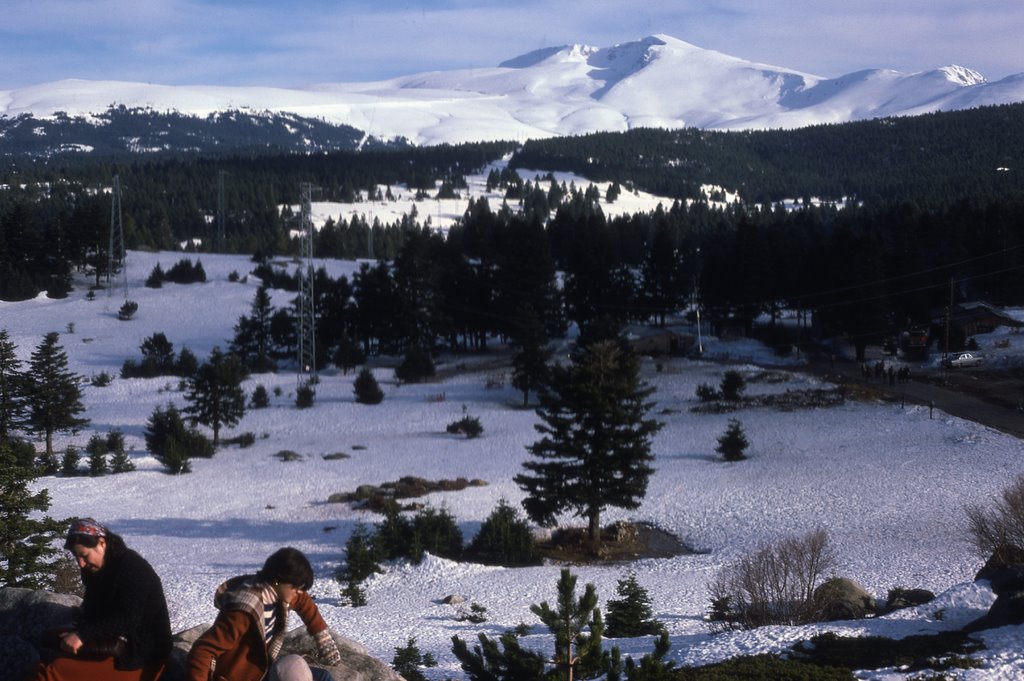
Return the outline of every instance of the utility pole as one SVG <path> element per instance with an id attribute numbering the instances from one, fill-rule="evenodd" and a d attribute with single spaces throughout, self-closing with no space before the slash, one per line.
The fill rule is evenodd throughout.
<path id="1" fill-rule="evenodd" d="M 312 188 L 309 183 L 301 183 L 300 188 L 301 197 L 300 224 L 300 253 L 298 273 L 299 285 L 298 344 L 298 372 L 297 377 L 299 385 L 310 385 L 317 383 L 316 366 L 315 333 L 313 241 L 314 233 L 311 216 L 311 196 Z"/>
<path id="2" fill-rule="evenodd" d="M 945 335 L 944 346 L 942 356 L 943 361 L 947 359 L 949 351 L 950 337 L 951 315 L 953 310 L 954 300 L 954 280 L 951 276 L 950 283 L 950 299 L 949 304 L 946 308 L 945 313 Z"/>

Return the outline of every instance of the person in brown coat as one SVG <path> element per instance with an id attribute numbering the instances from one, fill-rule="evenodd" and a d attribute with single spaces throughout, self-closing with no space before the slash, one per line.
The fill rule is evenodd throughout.
<path id="1" fill-rule="evenodd" d="M 290 611 L 295 611 L 316 641 L 321 659 L 327 665 L 339 664 L 341 656 L 319 611 L 307 592 L 313 584 L 313 573 L 307 558 L 297 549 L 285 547 L 268 557 L 262 569 L 255 575 L 243 575 L 229 579 L 216 590 L 215 603 L 219 613 L 213 625 L 194 644 L 189 654 L 187 667 L 189 681 L 260 681 L 265 678 L 271 681 L 331 681 L 331 674 L 323 668 L 311 668 L 302 657 L 295 655 L 279 656 L 287 628 L 287 617 Z"/>

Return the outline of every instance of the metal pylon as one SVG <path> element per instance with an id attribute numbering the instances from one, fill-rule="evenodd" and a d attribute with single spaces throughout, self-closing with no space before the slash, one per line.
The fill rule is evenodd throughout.
<path id="1" fill-rule="evenodd" d="M 299 289 L 298 320 L 298 381 L 299 385 L 316 383 L 317 379 L 316 370 L 315 333 L 313 241 L 314 233 L 311 215 L 311 184 L 302 182 L 301 187 L 300 261 L 298 271 Z"/>
<path id="2" fill-rule="evenodd" d="M 108 251 L 108 265 L 106 275 L 108 297 L 112 293 L 111 278 L 116 264 L 120 263 L 122 275 L 124 297 L 127 301 L 128 291 L 124 237 L 121 202 L 121 193 L 119 175 L 113 177 L 112 191 L 111 218 Z"/>
<path id="3" fill-rule="evenodd" d="M 226 251 L 225 219 L 224 214 L 225 209 L 224 188 L 224 179 L 225 173 L 222 169 L 218 174 L 217 216 L 216 250 L 222 252 Z"/>

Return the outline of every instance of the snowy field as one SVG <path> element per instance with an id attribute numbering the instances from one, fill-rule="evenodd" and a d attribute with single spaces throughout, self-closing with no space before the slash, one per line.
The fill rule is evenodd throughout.
<path id="1" fill-rule="evenodd" d="M 983 562 L 966 542 L 963 506 L 990 501 L 1024 469 L 1019 440 L 976 424 L 916 407 L 851 402 L 837 408 L 784 412 L 753 408 L 730 415 L 691 414 L 697 385 L 718 382 L 727 367 L 756 373 L 754 365 L 672 359 L 658 372 L 652 360 L 642 363 L 644 378 L 656 387 L 656 412 L 666 425 L 653 441 L 657 468 L 642 506 L 634 512 L 607 511 L 602 521 L 646 520 L 674 533 L 703 553 L 620 565 L 573 567 L 581 583 L 593 582 L 603 602 L 615 597 L 615 583 L 633 569 L 671 635 L 671 657 L 688 666 L 740 655 L 779 651 L 820 631 L 901 636 L 955 629 L 986 612 L 994 596 L 972 577 Z M 367 607 L 345 607 L 333 572 L 344 562 L 344 544 L 357 522 L 375 523 L 380 517 L 326 501 L 329 495 L 412 475 L 428 478 L 484 478 L 488 486 L 431 495 L 425 501 L 456 516 L 467 543 L 501 497 L 517 506 L 523 496 L 511 479 L 521 469 L 537 418 L 512 387 L 486 388 L 495 370 L 473 372 L 470 358 L 470 370 L 442 382 L 397 387 L 387 368 L 374 369 L 386 396 L 378 407 L 354 403 L 351 374 L 324 371 L 313 409 L 294 408 L 295 374 L 254 375 L 244 384 L 248 393 L 259 383 L 271 392 L 271 407 L 251 412 L 225 438 L 251 431 L 257 442 L 248 448 L 225 447 L 211 459 L 195 459 L 192 474 L 171 477 L 144 449 L 143 428 L 156 406 L 185 403 L 176 379 L 115 379 L 108 387 L 83 386 L 90 430 L 56 439 L 56 447 L 84 446 L 92 433 L 122 429 L 138 471 L 121 475 L 41 478 L 37 486 L 50 489 L 52 517 L 95 516 L 151 561 L 163 579 L 175 631 L 213 620 L 212 592 L 224 578 L 255 570 L 275 548 L 291 544 L 308 553 L 317 573 L 315 595 L 328 624 L 388 663 L 410 636 L 441 662 L 428 678 L 463 678 L 449 645 L 452 634 L 471 640 L 481 631 L 493 636 L 522 622 L 533 625 L 527 645 L 549 650 L 551 642 L 528 606 L 555 597 L 558 565 L 513 570 L 428 558 L 420 565 L 395 564 L 367 583 Z M 128 297 L 140 305 L 134 320 L 118 321 L 122 290 L 88 301 L 81 285 L 66 299 L 0 303 L 0 328 L 7 328 L 25 363 L 46 332 L 57 331 L 74 370 L 87 379 L 104 371 L 118 377 L 124 359 L 139 359 L 142 339 L 162 331 L 178 350 L 187 346 L 203 361 L 213 346 L 226 348 L 239 315 L 247 314 L 259 281 L 228 282 L 232 270 L 244 276 L 253 266 L 245 257 L 202 255 L 208 284 L 147 289 L 141 285 L 158 261 L 166 271 L 182 253 L 128 254 Z M 708 606 L 708 584 L 718 571 L 761 544 L 826 527 L 840 562 L 839 575 L 852 578 L 881 599 L 894 587 L 930 589 L 940 595 L 935 602 L 878 619 L 710 635 L 703 619 Z M 983 633 L 985 669 L 956 672 L 961 679 L 1020 678 L 1024 673 L 1020 626 Z M 751 443 L 748 461 L 728 464 L 717 460 L 713 449 L 730 416 L 739 418 Z M 782 382 L 750 382 L 747 394 L 816 386 L 797 366 L 777 366 Z M 454 607 L 439 603 L 448 594 L 460 594 L 488 609 L 485 624 L 457 622 Z M 718 358 L 772 359 L 755 345 L 707 340 L 708 353 Z M 468 440 L 446 434 L 444 426 L 462 416 L 463 406 L 485 426 L 482 438 Z M 652 650 L 651 639 L 616 640 L 625 654 L 641 655 Z M 327 262 L 331 275 L 353 272 L 356 263 Z M 274 455 L 285 448 L 300 453 L 303 460 L 284 462 Z M 271 291 L 274 306 L 286 305 L 292 294 Z M 339 451 L 351 457 L 334 461 L 322 457 Z M 900 678 L 892 670 L 864 678 Z"/>

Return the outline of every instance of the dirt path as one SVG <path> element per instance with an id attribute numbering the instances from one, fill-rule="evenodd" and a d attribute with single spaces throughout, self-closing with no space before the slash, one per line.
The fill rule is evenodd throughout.
<path id="1" fill-rule="evenodd" d="M 1024 438 L 1024 411 L 1017 410 L 1014 395 L 1024 396 L 1024 381 L 994 372 L 971 370 L 941 371 L 937 370 L 913 372 L 910 381 L 892 384 L 886 379 L 862 377 L 860 364 L 849 360 L 813 357 L 802 370 L 822 377 L 841 385 L 855 385 L 876 393 L 885 400 L 933 407 L 955 416 L 982 424 L 1020 438 Z"/>

